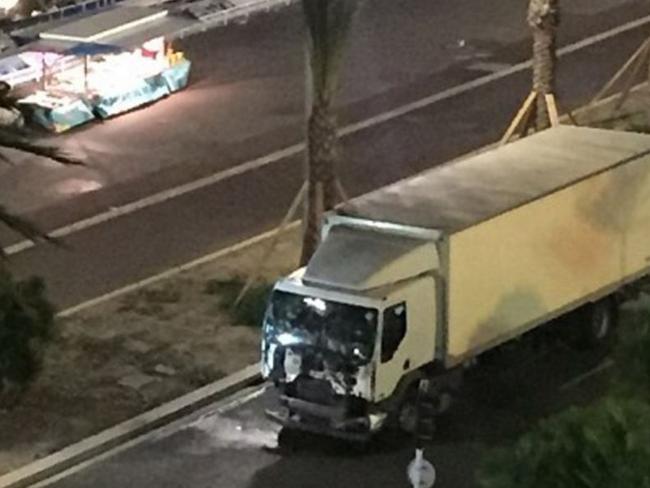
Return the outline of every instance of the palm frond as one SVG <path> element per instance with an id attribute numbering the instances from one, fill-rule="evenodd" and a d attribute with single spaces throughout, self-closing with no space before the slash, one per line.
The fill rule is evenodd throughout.
<path id="1" fill-rule="evenodd" d="M 50 236 L 45 232 L 40 229 L 33 223 L 8 211 L 4 206 L 0 206 L 0 222 L 26 239 L 33 241 L 49 242 L 58 245 L 63 245 L 60 241 Z M 0 256 L 4 258 L 4 253 L 2 247 L 0 247 Z"/>
<path id="2" fill-rule="evenodd" d="M 85 165 L 82 161 L 54 146 L 40 144 L 32 141 L 24 135 L 16 131 L 4 128 L 0 130 L 0 147 L 9 148 L 51 159 L 62 164 L 69 165 Z M 0 156 L 0 159 L 7 159 L 3 156 Z"/>
<path id="3" fill-rule="evenodd" d="M 11 86 L 4 81 L 0 81 L 0 107 L 9 109 L 10 108 L 16 108 L 17 101 L 11 94 Z"/>
<path id="4" fill-rule="evenodd" d="M 42 145 L 32 141 L 29 134 L 19 129 L 4 127 L 0 129 L 0 146 L 17 150 L 48 158 L 63 164 L 70 165 L 85 165 L 82 161 L 56 147 L 47 145 Z M 12 94 L 10 85 L 3 81 L 0 81 L 0 107 L 6 109 L 20 109 L 16 99 Z M 0 159 L 8 163 L 8 158 L 4 155 L 0 155 Z"/>
<path id="5" fill-rule="evenodd" d="M 326 100 L 331 100 L 337 91 L 340 77 L 340 70 L 344 56 L 344 50 L 354 17 L 361 4 L 361 0 L 302 0 L 303 11 L 308 33 L 308 48 L 313 90 L 316 97 Z"/>
<path id="6" fill-rule="evenodd" d="M 43 145 L 33 141 L 29 138 L 29 134 L 18 129 L 3 127 L 0 131 L 0 149 L 8 148 L 48 158 L 65 165 L 85 165 L 80 160 L 54 146 Z M 7 210 L 4 206 L 0 205 L 0 222 L 23 237 L 32 241 L 43 241 L 59 245 L 63 244 L 40 229 L 30 221 L 14 214 Z M 8 84 L 0 81 L 0 108 L 16 108 L 16 101 L 10 94 L 10 88 Z M 12 160 L 0 151 L 0 161 L 12 164 Z M 0 257 L 6 257 L 3 249 L 0 245 Z"/>

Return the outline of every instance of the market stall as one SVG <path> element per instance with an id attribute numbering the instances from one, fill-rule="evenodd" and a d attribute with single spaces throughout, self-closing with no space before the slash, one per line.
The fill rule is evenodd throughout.
<path id="1" fill-rule="evenodd" d="M 61 132 L 96 118 L 104 119 L 153 102 L 185 87 L 188 82 L 191 64 L 180 52 L 175 52 L 165 38 L 165 30 L 178 25 L 178 18 L 170 23 L 165 11 L 158 12 L 148 9 L 123 7 L 63 26 L 53 31 L 41 34 L 41 40 L 33 44 L 25 54 L 31 59 L 31 65 L 37 65 L 40 57 L 41 68 L 40 79 L 33 83 L 33 89 L 18 101 L 32 114 L 32 120 L 50 131 Z"/>

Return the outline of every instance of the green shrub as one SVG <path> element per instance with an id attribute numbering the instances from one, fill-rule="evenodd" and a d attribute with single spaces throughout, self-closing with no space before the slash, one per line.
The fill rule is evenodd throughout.
<path id="1" fill-rule="evenodd" d="M 541 422 L 533 431 L 524 435 L 510 448 L 492 451 L 485 457 L 478 473 L 479 485 L 483 488 L 649 488 L 650 484 L 650 406 L 640 401 L 607 399 L 591 407 L 581 408 L 575 407 Z"/>
<path id="2" fill-rule="evenodd" d="M 614 393 L 630 397 L 639 397 L 650 403 L 650 314 L 646 311 L 640 311 L 627 314 L 626 318 L 619 331 L 619 340 L 613 354 L 616 366 L 616 370 L 613 380 L 613 389 Z"/>
<path id="3" fill-rule="evenodd" d="M 268 283 L 264 282 L 254 284 L 250 287 L 236 307 L 234 304 L 236 299 L 245 285 L 245 280 L 240 278 L 233 278 L 224 280 L 214 279 L 206 282 L 205 289 L 205 293 L 212 295 L 218 296 L 220 308 L 228 312 L 237 325 L 246 325 L 256 327 L 261 326 L 270 293 L 272 289 L 272 285 Z"/>
<path id="4" fill-rule="evenodd" d="M 22 281 L 14 280 L 8 271 L 0 269 L 0 398 L 12 387 L 24 387 L 32 380 L 39 369 L 41 362 L 41 348 L 45 341 L 51 338 L 54 325 L 54 309 L 45 297 L 45 284 L 40 278 L 32 278 Z"/>

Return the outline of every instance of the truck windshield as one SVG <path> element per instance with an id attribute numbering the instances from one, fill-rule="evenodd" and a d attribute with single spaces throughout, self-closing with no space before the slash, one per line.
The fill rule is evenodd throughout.
<path id="1" fill-rule="evenodd" d="M 367 362 L 372 358 L 377 324 L 377 311 L 374 309 L 324 300 L 320 298 L 294 294 L 277 290 L 273 293 L 265 322 L 268 332 L 279 345 L 306 345 L 324 349 L 361 362 Z"/>

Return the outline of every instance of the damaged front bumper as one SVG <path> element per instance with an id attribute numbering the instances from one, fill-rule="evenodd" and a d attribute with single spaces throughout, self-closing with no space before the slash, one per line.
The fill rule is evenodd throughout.
<path id="1" fill-rule="evenodd" d="M 266 415 L 269 419 L 285 427 L 352 441 L 365 442 L 369 440 L 375 432 L 379 431 L 383 426 L 387 416 L 383 413 L 371 413 L 351 415 L 344 402 L 334 405 L 324 405 L 286 396 L 281 396 L 281 410 L 267 410 Z"/>

